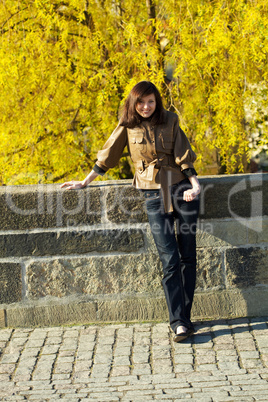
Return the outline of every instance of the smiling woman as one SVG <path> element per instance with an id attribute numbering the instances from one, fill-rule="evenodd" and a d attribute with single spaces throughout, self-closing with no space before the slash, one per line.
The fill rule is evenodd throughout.
<path id="1" fill-rule="evenodd" d="M 126 145 L 136 170 L 133 185 L 141 191 L 145 198 L 149 222 L 154 239 L 163 267 L 163 278 L 162 282 L 169 311 L 170 324 L 175 334 L 174 341 L 180 342 L 195 332 L 190 318 L 196 279 L 196 226 L 199 209 L 199 199 L 200 187 L 193 164 L 196 158 L 188 140 L 180 127 L 177 115 L 164 109 L 159 91 L 154 84 L 148 81 L 141 81 L 133 87 L 124 105 L 121 118 L 118 125 L 98 155 L 98 159 L 92 171 L 82 182 L 67 182 L 60 186 L 69 189 L 83 188 L 99 175 L 103 175 L 118 163 Z"/>

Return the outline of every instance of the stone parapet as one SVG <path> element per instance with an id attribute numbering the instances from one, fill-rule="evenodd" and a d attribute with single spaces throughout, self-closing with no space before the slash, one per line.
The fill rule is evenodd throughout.
<path id="1" fill-rule="evenodd" d="M 94 182 L 86 189 L 75 191 L 63 191 L 58 185 L 10 186 L 0 188 L 0 211 L 1 215 L 0 248 L 0 327 L 10 326 L 53 325 L 106 321 L 167 320 L 167 311 L 161 283 L 161 266 L 149 227 L 142 194 L 131 186 L 131 181 Z M 197 235 L 197 248 L 198 262 L 196 291 L 193 309 L 193 318 L 199 319 L 263 315 L 268 312 L 268 198 L 268 174 L 200 177 L 202 192 L 200 196 L 200 216 Z"/>

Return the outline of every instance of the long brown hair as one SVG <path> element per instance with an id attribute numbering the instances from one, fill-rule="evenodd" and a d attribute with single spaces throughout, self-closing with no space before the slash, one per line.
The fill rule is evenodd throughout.
<path id="1" fill-rule="evenodd" d="M 120 120 L 120 124 L 128 128 L 133 128 L 137 126 L 142 122 L 142 118 L 136 110 L 136 106 L 138 102 L 140 102 L 143 97 L 153 94 L 155 95 L 156 103 L 156 108 L 151 120 L 152 124 L 155 125 L 163 124 L 165 121 L 165 111 L 163 107 L 161 96 L 156 86 L 152 82 L 148 81 L 141 81 L 133 87 L 128 96 L 126 100 L 122 110 L 122 114 Z"/>

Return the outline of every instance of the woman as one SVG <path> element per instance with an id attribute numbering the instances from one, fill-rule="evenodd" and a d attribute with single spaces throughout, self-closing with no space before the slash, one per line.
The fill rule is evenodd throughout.
<path id="1" fill-rule="evenodd" d="M 83 181 L 73 181 L 64 183 L 61 187 L 68 189 L 76 189 L 85 187 L 99 175 L 103 175 L 117 164 L 126 145 L 135 167 L 134 186 L 143 192 L 145 199 L 149 222 L 154 239 L 163 267 L 163 278 L 162 282 L 169 312 L 170 324 L 175 334 L 174 341 L 179 342 L 185 339 L 195 332 L 190 317 L 194 293 L 196 274 L 196 226 L 199 208 L 198 194 L 200 193 L 200 186 L 193 166 L 196 156 L 179 124 L 177 115 L 164 109 L 159 91 L 152 82 L 142 81 L 133 87 L 125 103 L 119 124 L 105 144 L 102 150 L 98 152 L 97 161 L 93 169 Z"/>

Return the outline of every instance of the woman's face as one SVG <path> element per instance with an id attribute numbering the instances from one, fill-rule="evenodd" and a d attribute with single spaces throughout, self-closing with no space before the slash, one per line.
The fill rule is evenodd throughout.
<path id="1" fill-rule="evenodd" d="M 143 118 L 147 118 L 151 116 L 154 112 L 156 108 L 156 101 L 154 93 L 150 94 L 141 98 L 141 100 L 137 102 L 136 109 L 137 113 L 143 117 Z"/>

